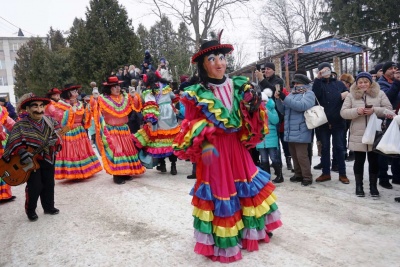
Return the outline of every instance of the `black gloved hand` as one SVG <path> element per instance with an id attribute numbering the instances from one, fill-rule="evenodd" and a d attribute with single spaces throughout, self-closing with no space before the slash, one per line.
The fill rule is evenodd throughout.
<path id="1" fill-rule="evenodd" d="M 281 90 L 279 93 L 279 97 L 283 102 L 286 96 Z"/>
<path id="2" fill-rule="evenodd" d="M 33 162 L 32 157 L 33 159 L 33 154 L 32 154 L 26 150 L 24 149 L 20 149 L 18 152 L 18 153 L 20 157 L 20 163 L 25 165 Z"/>

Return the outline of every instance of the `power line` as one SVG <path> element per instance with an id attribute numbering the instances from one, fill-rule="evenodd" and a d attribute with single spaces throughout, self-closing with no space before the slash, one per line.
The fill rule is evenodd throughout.
<path id="1" fill-rule="evenodd" d="M 32 36 L 34 35 L 36 35 L 25 30 L 20 27 L 17 26 L 11 22 L 7 20 L 1 16 L 0 15 L 0 19 L 2 19 L 13 26 L 17 28 L 22 30 L 22 31 L 32 35 Z"/>
<path id="2" fill-rule="evenodd" d="M 353 39 L 354 38 L 366 36 L 371 35 L 376 33 L 387 32 L 385 31 L 390 31 L 398 29 L 400 29 L 400 26 L 392 28 L 387 28 L 378 30 L 370 31 L 371 32 L 366 32 L 363 34 L 358 35 L 349 37 L 349 38 Z M 356 32 L 355 34 L 357 34 Z"/>

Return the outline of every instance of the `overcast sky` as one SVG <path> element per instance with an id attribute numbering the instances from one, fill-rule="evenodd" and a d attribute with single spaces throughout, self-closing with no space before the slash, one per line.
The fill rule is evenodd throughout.
<path id="1" fill-rule="evenodd" d="M 4 37 L 17 36 L 18 28 L 21 28 L 26 36 L 46 36 L 51 26 L 56 30 L 66 31 L 70 28 L 75 17 L 81 18 L 85 19 L 86 8 L 89 4 L 90 0 L 1 0 L 0 17 L 0 36 Z M 254 15 L 252 19 L 242 12 L 236 12 L 240 14 L 232 14 L 234 19 L 233 23 L 226 24 L 219 22 L 217 27 L 224 28 L 224 32 L 222 38 L 222 42 L 226 42 L 242 44 L 247 54 L 246 64 L 257 59 L 257 52 L 260 51 L 259 44 L 255 38 L 250 26 L 252 24 L 251 20 L 257 18 Z M 156 17 L 151 14 L 150 10 L 152 6 L 148 4 L 144 4 L 144 0 L 119 0 L 119 3 L 127 9 L 129 18 L 132 19 L 133 26 L 137 29 L 137 25 L 141 23 L 148 28 L 155 24 Z"/>

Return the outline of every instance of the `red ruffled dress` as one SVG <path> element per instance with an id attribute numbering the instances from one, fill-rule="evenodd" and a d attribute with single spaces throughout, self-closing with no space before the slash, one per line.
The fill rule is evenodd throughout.
<path id="1" fill-rule="evenodd" d="M 55 179 L 59 180 L 64 179 L 86 179 L 91 177 L 102 170 L 102 166 L 91 145 L 87 134 L 85 130 L 90 126 L 90 115 L 84 107 L 82 102 L 79 101 L 76 106 L 75 112 L 71 105 L 65 101 L 61 100 L 57 102 L 52 101 L 50 105 L 48 105 L 44 114 L 52 117 L 60 123 L 62 127 L 69 125 L 70 129 L 62 138 L 62 150 L 57 154 L 55 164 Z"/>
<path id="2" fill-rule="evenodd" d="M 175 154 L 182 159 L 188 159 L 197 164 L 196 176 L 197 180 L 191 193 L 193 197 L 192 201 L 196 244 L 194 249 L 196 253 L 204 255 L 215 261 L 226 262 L 231 262 L 241 259 L 241 249 L 252 251 L 258 250 L 258 241 L 270 242 L 268 233 L 281 226 L 280 214 L 276 205 L 275 187 L 270 180 L 270 174 L 255 166 L 247 148 L 254 147 L 268 131 L 267 124 L 268 120 L 266 112 L 263 107 L 250 115 L 243 101 L 243 97 L 239 90 L 243 84 L 247 82 L 247 77 L 234 77 L 219 85 L 210 85 L 210 91 L 199 84 L 186 88 L 181 100 L 185 107 L 185 119 L 182 124 L 180 132 L 174 142 Z M 205 142 L 211 143 L 218 151 L 219 156 L 214 155 L 211 164 L 207 165 L 202 160 L 202 147 Z"/>
<path id="3" fill-rule="evenodd" d="M 8 116 L 8 112 L 6 108 L 1 106 L 0 107 L 0 158 L 1 158 L 4 152 L 4 148 L 6 144 L 7 140 L 7 134 L 4 132 L 3 127 L 5 127 L 10 132 L 15 122 L 13 119 Z M 6 200 L 12 198 L 12 194 L 11 187 L 7 184 L 0 177 L 0 200 Z"/>
<path id="4" fill-rule="evenodd" d="M 141 102 L 135 101 L 131 96 L 124 93 L 118 96 L 106 95 L 100 95 L 97 100 L 91 98 L 91 104 L 96 130 L 96 142 L 100 152 L 105 170 L 108 174 L 126 176 L 139 175 L 144 173 L 146 169 L 141 163 L 138 157 L 138 153 L 132 141 L 130 131 L 127 124 L 128 120 L 128 114 L 134 110 L 138 112 L 141 108 Z"/>

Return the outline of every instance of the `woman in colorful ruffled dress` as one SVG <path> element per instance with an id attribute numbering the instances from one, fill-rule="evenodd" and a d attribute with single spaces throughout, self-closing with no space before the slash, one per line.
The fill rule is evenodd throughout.
<path id="1" fill-rule="evenodd" d="M 78 90 L 82 86 L 69 84 L 62 89 L 61 96 L 62 100 L 55 102 L 53 99 L 50 104 L 46 107 L 45 114 L 52 117 L 62 125 L 62 127 L 68 126 L 70 129 L 62 138 L 62 150 L 57 154 L 55 164 L 55 179 L 59 180 L 64 179 L 75 180 L 82 179 L 86 179 L 91 177 L 102 170 L 102 166 L 91 145 L 85 130 L 90 126 L 90 114 L 87 113 L 82 102 L 77 99 L 79 94 Z"/>
<path id="2" fill-rule="evenodd" d="M 9 115 L 7 109 L 3 106 L 0 105 L 0 158 L 1 158 L 4 152 L 4 147 L 6 143 L 8 134 L 4 131 L 3 127 L 7 129 L 10 133 L 15 122 Z M 9 201 L 15 199 L 16 197 L 12 195 L 11 187 L 7 184 L 0 178 L 0 203 L 3 202 Z"/>
<path id="3" fill-rule="evenodd" d="M 241 248 L 251 251 L 258 250 L 258 241 L 269 242 L 273 230 L 281 226 L 280 215 L 275 201 L 276 197 L 273 192 L 275 187 L 270 180 L 270 175 L 261 169 L 256 167 L 248 150 L 262 140 L 264 134 L 268 131 L 266 110 L 259 105 L 261 100 L 246 77 L 225 77 L 226 63 L 225 55 L 233 50 L 233 46 L 229 44 L 220 44 L 220 40 L 211 40 L 202 44 L 200 50 L 192 56 L 192 62 L 197 63 L 201 83 L 186 88 L 181 100 L 185 107 L 185 119 L 182 123 L 181 130 L 174 142 L 175 154 L 181 159 L 189 159 L 197 164 L 196 175 L 197 180 L 192 191 L 194 208 L 193 212 L 196 244 L 194 249 L 196 253 L 204 255 L 215 261 L 226 262 L 233 262 L 242 258 Z"/>
<path id="4" fill-rule="evenodd" d="M 140 101 L 135 101 L 130 95 L 121 92 L 120 82 L 116 76 L 109 76 L 104 84 L 103 93 L 96 99 L 92 98 L 90 103 L 96 128 L 96 143 L 102 158 L 104 168 L 108 174 L 113 175 L 113 179 L 116 184 L 124 184 L 126 180 L 130 180 L 135 175 L 140 175 L 144 173 L 145 169 L 142 165 L 138 157 L 138 153 L 132 141 L 130 131 L 127 124 L 128 120 L 128 114 L 133 110 L 139 113 L 142 105 Z"/>
<path id="5" fill-rule="evenodd" d="M 174 94 L 171 87 L 168 85 L 168 81 L 162 78 L 158 72 L 149 72 L 142 77 L 146 88 L 142 90 L 142 97 L 145 103 L 142 112 L 144 120 L 146 123 L 133 137 L 135 144 L 138 148 L 143 149 L 154 158 L 158 159 L 159 165 L 156 169 L 162 172 L 166 172 L 166 167 L 165 158 L 168 157 L 171 164 L 171 168 L 170 172 L 173 176 L 177 174 L 176 164 L 177 158 L 173 153 L 172 142 L 180 130 L 180 126 L 177 121 L 174 105 L 179 101 L 179 97 Z"/>

